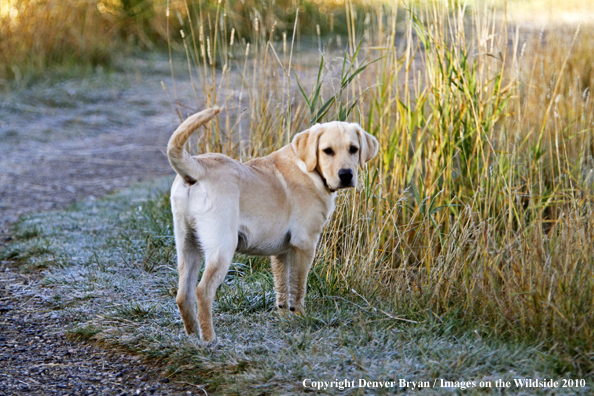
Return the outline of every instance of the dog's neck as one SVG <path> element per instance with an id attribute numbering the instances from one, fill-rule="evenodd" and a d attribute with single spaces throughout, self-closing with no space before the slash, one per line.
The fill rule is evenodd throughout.
<path id="1" fill-rule="evenodd" d="M 329 193 L 335 193 L 336 191 L 337 190 L 330 189 L 327 183 L 327 181 L 317 167 L 315 167 L 317 168 L 313 171 L 318 174 L 318 175 L 321 179 L 325 187 Z"/>
<path id="2" fill-rule="evenodd" d="M 318 190 L 321 190 L 333 196 L 336 191 L 329 188 L 326 179 L 322 175 L 317 166 L 312 172 L 308 172 L 305 162 L 299 159 L 296 159 L 296 165 L 300 170 L 311 178 L 312 178 Z"/>

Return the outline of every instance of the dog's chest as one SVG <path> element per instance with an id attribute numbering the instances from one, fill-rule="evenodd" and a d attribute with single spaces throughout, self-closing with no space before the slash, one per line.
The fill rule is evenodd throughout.
<path id="1" fill-rule="evenodd" d="M 324 211 L 317 207 L 318 210 L 309 210 L 294 212 L 286 218 L 270 216 L 264 218 L 242 217 L 238 229 L 238 238 L 237 251 L 244 254 L 253 255 L 277 255 L 285 252 L 293 247 L 304 250 L 310 249 L 316 245 L 323 228 L 330 214 L 327 207 Z"/>
<path id="2" fill-rule="evenodd" d="M 255 235 L 248 230 L 240 227 L 238 234 L 238 242 L 236 251 L 243 254 L 267 256 L 280 254 L 287 251 L 290 247 L 291 235 L 290 229 L 273 235 Z"/>

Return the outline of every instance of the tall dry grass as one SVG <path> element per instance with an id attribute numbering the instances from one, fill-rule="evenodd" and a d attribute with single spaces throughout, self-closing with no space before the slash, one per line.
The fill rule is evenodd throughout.
<path id="1" fill-rule="evenodd" d="M 559 369 L 592 370 L 594 318 L 594 253 L 593 214 L 594 162 L 592 84 L 593 27 L 587 25 L 537 29 L 508 24 L 502 10 L 486 4 L 467 9 L 461 2 L 425 2 L 409 11 L 378 4 L 356 10 L 348 1 L 344 4 L 348 31 L 342 42 L 346 48 L 332 51 L 338 40 L 335 34 L 317 37 L 325 49 L 319 69 L 301 67 L 293 51 L 294 35 L 274 36 L 275 25 L 257 27 L 261 20 L 251 19 L 256 27 L 249 44 L 232 38 L 233 31 L 186 32 L 183 41 L 189 55 L 189 69 L 204 100 L 197 100 L 197 107 L 224 105 L 228 112 L 196 142 L 198 151 L 217 149 L 241 159 L 264 155 L 287 143 L 291 135 L 318 119 L 356 121 L 380 140 L 380 156 L 363 172 L 359 191 L 343 192 L 318 248 L 316 271 L 336 293 L 354 291 L 370 300 L 390 301 L 395 315 L 416 320 L 454 320 L 462 326 L 475 327 L 478 337 L 491 335 L 541 342 L 560 354 Z M 225 3 L 212 12 L 225 22 Z M 207 25 L 204 15 L 196 17 L 198 27 Z M 233 70 L 241 77 L 233 80 Z"/>
<path id="2" fill-rule="evenodd" d="M 228 0 L 224 3 L 208 0 L 3 0 L 0 6 L 0 79 L 15 80 L 44 74 L 56 66 L 67 69 L 74 66 L 109 66 L 117 57 L 134 50 L 166 50 L 168 45 L 177 51 L 184 50 L 176 45 L 182 29 L 199 29 L 195 24 L 197 15 L 201 20 L 203 29 L 217 39 L 215 32 L 227 33 L 234 28 L 236 39 L 245 41 L 257 33 L 273 33 L 272 25 L 284 31 L 293 29 L 291 21 L 297 11 L 308 16 L 299 22 L 299 35 L 332 32 L 345 32 L 346 24 L 343 9 L 337 2 L 302 1 L 296 6 L 292 0 L 257 1 L 253 0 Z M 225 15 L 217 15 L 216 9 L 222 10 L 220 4 L 224 4 Z"/>

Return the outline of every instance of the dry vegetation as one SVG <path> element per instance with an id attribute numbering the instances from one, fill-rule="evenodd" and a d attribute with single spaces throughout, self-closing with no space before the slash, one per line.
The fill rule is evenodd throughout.
<path id="1" fill-rule="evenodd" d="M 235 30 L 236 39 L 251 37 L 258 26 L 252 22 L 257 17 L 265 30 L 276 23 L 278 29 L 291 29 L 296 9 L 291 0 L 280 0 L 262 2 L 253 0 L 229 0 L 224 3 L 224 11 L 216 1 L 176 0 L 3 0 L 0 5 L 0 80 L 18 80 L 46 73 L 51 69 L 78 66 L 110 66 L 118 55 L 135 50 L 157 49 L 166 50 L 169 43 L 177 51 L 183 52 L 183 45 L 176 42 L 181 28 L 198 29 L 193 22 L 200 18 L 204 26 L 214 31 L 219 27 L 217 9 L 225 13 L 221 34 L 228 36 L 231 29 Z M 336 16 L 337 31 L 344 30 L 344 15 L 340 4 L 325 4 L 321 1 L 306 1 L 300 3 L 299 10 L 308 15 L 308 19 L 302 19 L 299 25 L 299 34 L 315 34 L 318 21 L 323 33 L 335 27 L 333 12 Z"/>
<path id="2" fill-rule="evenodd" d="M 594 159 L 592 87 L 594 83 L 594 28 L 590 25 L 557 25 L 552 29 L 508 23 L 502 8 L 480 2 L 469 8 L 459 1 L 425 1 L 408 10 L 379 3 L 347 2 L 324 14 L 310 12 L 316 1 L 299 8 L 296 27 L 312 29 L 311 46 L 326 49 L 315 55 L 321 62 L 317 79 L 294 62 L 305 57 L 293 51 L 301 31 L 292 25 L 298 11 L 287 2 L 264 2 L 265 6 L 226 1 L 210 4 L 172 3 L 168 11 L 155 5 L 155 18 L 145 20 L 130 34 L 130 24 L 102 24 L 114 14 L 100 11 L 108 2 L 92 2 L 98 11 L 72 7 L 63 12 L 86 15 L 93 33 L 61 31 L 66 37 L 37 43 L 53 34 L 29 34 L 19 24 L 2 24 L 2 41 L 16 29 L 23 32 L 22 48 L 1 46 L 0 77 L 16 73 L 10 60 L 24 62 L 7 50 L 26 57 L 36 47 L 54 54 L 56 45 L 79 49 L 82 57 L 110 50 L 110 43 L 88 42 L 84 37 L 125 35 L 146 44 L 155 42 L 154 33 L 185 54 L 198 91 L 197 109 L 215 104 L 227 107 L 226 114 L 195 142 L 198 150 L 216 150 L 241 159 L 267 154 L 286 143 L 292 134 L 317 121 L 340 119 L 357 122 L 380 140 L 380 154 L 363 174 L 360 191 L 340 193 L 336 211 L 319 246 L 315 270 L 332 294 L 349 294 L 353 289 L 372 304 L 388 304 L 394 315 L 413 320 L 457 321 L 462 327 L 474 328 L 481 337 L 493 336 L 540 343 L 562 358 L 559 369 L 588 373 L 593 370 L 594 306 Z M 40 67 L 54 55 L 40 55 Z M 319 35 L 311 22 L 312 18 L 320 24 Z M 56 7 L 57 2 L 47 1 L 41 4 Z M 232 74 L 241 76 L 239 88 Z M 178 106 L 180 117 L 189 112 Z"/>
<path id="3" fill-rule="evenodd" d="M 239 158 L 263 155 L 286 143 L 290 135 L 319 120 L 343 119 L 360 123 L 380 140 L 381 156 L 365 173 L 360 191 L 340 194 L 336 212 L 319 247 L 316 271 L 339 291 L 354 290 L 369 298 L 391 300 L 394 312 L 421 321 L 428 313 L 440 319 L 453 318 L 477 327 L 482 335 L 537 340 L 568 357 L 564 364 L 588 371 L 592 369 L 594 319 L 593 148 L 593 105 L 591 99 L 594 30 L 591 25 L 559 25 L 548 29 L 508 24 L 502 10 L 482 3 L 472 8 L 453 2 L 429 2 L 415 6 L 412 12 L 381 5 L 355 7 L 346 2 L 347 28 L 346 51 L 333 51 L 336 34 L 319 38 L 325 49 L 317 81 L 295 89 L 294 82 L 300 73 L 291 71 L 291 35 L 275 40 L 274 25 L 259 27 L 249 47 L 240 47 L 248 56 L 241 61 L 230 60 L 229 33 L 213 31 L 195 37 L 195 52 L 189 51 L 191 70 L 202 83 L 203 107 L 215 104 L 227 106 L 227 119 L 202 136 L 197 151 L 215 149 Z M 219 92 L 234 67 L 242 73 L 245 105 Z M 243 106 L 250 119 L 249 136 L 241 145 L 235 140 L 221 140 L 220 136 L 238 136 Z M 218 34 L 222 43 L 219 50 L 207 50 Z M 188 44 L 194 36 L 186 32 Z M 216 12 L 224 15 L 224 5 Z"/>

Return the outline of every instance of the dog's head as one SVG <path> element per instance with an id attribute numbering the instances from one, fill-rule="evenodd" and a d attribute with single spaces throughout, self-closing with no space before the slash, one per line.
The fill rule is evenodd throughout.
<path id="1" fill-rule="evenodd" d="M 377 139 L 365 131 L 357 123 L 335 122 L 314 125 L 310 129 L 296 134 L 292 142 L 293 148 L 297 155 L 305 164 L 308 172 L 316 170 L 324 180 L 327 187 L 330 191 L 356 186 L 357 180 L 358 167 L 362 167 L 378 153 L 378 143 Z"/>

